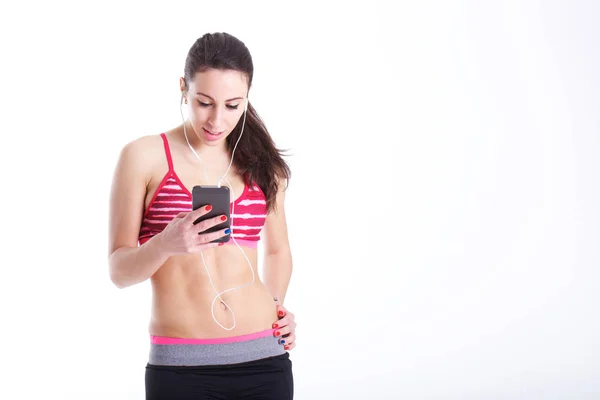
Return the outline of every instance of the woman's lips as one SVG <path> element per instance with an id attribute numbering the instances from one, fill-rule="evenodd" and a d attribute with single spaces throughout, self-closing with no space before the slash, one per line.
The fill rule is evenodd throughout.
<path id="1" fill-rule="evenodd" d="M 217 140 L 222 136 L 223 132 L 215 133 L 211 133 L 213 132 L 206 130 L 208 129 L 203 128 L 205 134 L 208 140 Z"/>

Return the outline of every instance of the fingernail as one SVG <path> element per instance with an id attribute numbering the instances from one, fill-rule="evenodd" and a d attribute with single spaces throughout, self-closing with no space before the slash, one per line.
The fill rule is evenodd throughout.
<path id="1" fill-rule="evenodd" d="M 222 221 L 224 221 L 228 218 L 225 216 L 221 216 L 220 219 Z"/>
<path id="2" fill-rule="evenodd" d="M 289 350 L 289 346 L 285 345 L 287 346 L 284 346 L 285 351 L 286 350 Z"/>
<path id="3" fill-rule="evenodd" d="M 228 227 L 224 232 L 225 234 L 229 234 L 231 231 L 230 227 L 229 229 Z"/>
<path id="4" fill-rule="evenodd" d="M 279 330 L 278 332 L 277 330 L 275 333 L 275 336 L 279 336 L 280 334 Z"/>
<path id="5" fill-rule="evenodd" d="M 226 243 L 221 242 L 218 244 L 218 246 L 222 246 Z"/>
<path id="6" fill-rule="evenodd" d="M 273 327 L 274 328 L 278 328 L 278 324 L 274 324 Z"/>
<path id="7" fill-rule="evenodd" d="M 212 207 L 211 205 L 207 205 L 205 209 L 207 210 L 205 211 L 209 211 L 213 208 Z"/>
<path id="8" fill-rule="evenodd" d="M 284 312 L 283 311 L 279 311 L 278 314 L 279 316 L 283 316 L 284 314 Z"/>
<path id="9" fill-rule="evenodd" d="M 283 340 L 280 340 L 280 344 L 285 344 L 285 340 L 281 339 Z"/>

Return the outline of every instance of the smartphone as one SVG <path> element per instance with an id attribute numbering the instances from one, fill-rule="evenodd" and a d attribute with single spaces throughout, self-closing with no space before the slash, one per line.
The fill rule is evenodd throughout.
<path id="1" fill-rule="evenodd" d="M 227 220 L 201 233 L 207 233 L 229 228 L 230 228 L 230 189 L 226 186 L 209 186 L 195 185 L 192 190 L 192 208 L 195 210 L 209 204 L 213 207 L 210 212 L 194 221 L 194 225 L 204 220 L 212 218 L 221 215 L 227 215 Z M 229 241 L 231 234 L 228 234 L 212 241 L 215 243 Z"/>

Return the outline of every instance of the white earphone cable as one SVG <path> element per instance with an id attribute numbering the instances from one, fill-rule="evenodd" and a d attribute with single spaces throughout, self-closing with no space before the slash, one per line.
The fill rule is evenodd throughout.
<path id="1" fill-rule="evenodd" d="M 235 313 L 227 303 L 222 299 L 221 295 L 230 291 L 236 290 L 254 284 L 255 280 L 255 273 L 249 258 L 235 239 L 233 229 L 236 197 L 231 184 L 225 177 L 231 167 L 233 160 L 235 151 L 243 133 L 246 117 L 248 105 L 248 99 L 247 97 L 244 112 L 244 116 L 240 134 L 233 149 L 229 165 L 224 174 L 217 180 L 217 187 L 220 187 L 222 180 L 226 181 L 232 193 L 233 201 L 231 204 L 232 208 L 230 218 L 230 239 L 233 240 L 246 259 L 252 273 L 252 281 L 245 284 L 218 292 L 213 282 L 205 261 L 203 252 L 200 252 L 204 267 L 208 275 L 209 281 L 216 295 L 213 299 L 211 306 L 211 313 L 214 320 L 220 327 L 226 330 L 231 330 L 235 328 L 236 324 Z M 232 314 L 233 320 L 233 326 L 229 328 L 224 327 L 216 318 L 214 312 L 214 306 L 217 299 L 221 301 Z M 205 178 L 208 183 L 209 180 L 205 165 L 197 153 L 191 145 L 187 136 L 185 120 L 183 114 L 182 108 L 183 100 L 183 92 L 180 104 L 180 111 L 183 122 L 184 136 L 189 147 L 198 160 L 202 163 Z"/>

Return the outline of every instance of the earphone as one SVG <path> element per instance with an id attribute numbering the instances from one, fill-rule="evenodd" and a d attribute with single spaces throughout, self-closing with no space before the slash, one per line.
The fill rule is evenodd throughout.
<path id="1" fill-rule="evenodd" d="M 252 273 L 252 281 L 242 285 L 219 292 L 216 290 L 209 271 L 206 265 L 203 252 L 200 252 L 203 264 L 209 278 L 209 281 L 216 294 L 211 304 L 211 313 L 214 321 L 222 328 L 226 330 L 231 330 L 235 328 L 236 324 L 235 313 L 231 308 L 221 297 L 222 294 L 235 290 L 240 289 L 246 286 L 254 284 L 255 280 L 255 273 L 249 258 L 237 242 L 233 235 L 234 224 L 235 202 L 236 197 L 231 184 L 225 177 L 231 167 L 236 149 L 243 133 L 249 101 L 248 96 L 247 95 L 244 109 L 243 120 L 240 134 L 233 149 L 229 165 L 224 174 L 217 180 L 217 187 L 221 187 L 221 182 L 226 181 L 229 185 L 232 196 L 234 200 L 232 203 L 232 209 L 230 215 L 231 224 L 230 225 L 231 233 L 230 240 L 233 240 L 246 259 Z M 224 327 L 216 318 L 214 312 L 214 304 L 218 298 L 231 312 L 233 317 L 233 326 L 229 328 Z M 187 136 L 185 121 L 183 114 L 182 107 L 184 96 L 183 91 L 182 93 L 180 104 L 180 111 L 183 123 L 184 133 L 188 146 L 199 161 L 202 162 L 200 157 L 191 145 Z M 204 175 L 207 182 L 209 181 L 206 171 L 206 165 L 203 164 Z"/>

